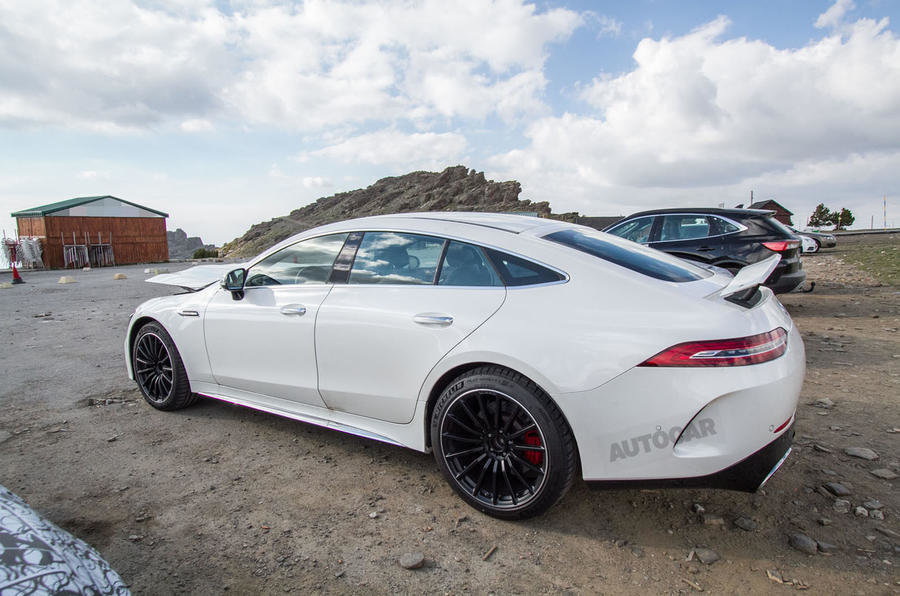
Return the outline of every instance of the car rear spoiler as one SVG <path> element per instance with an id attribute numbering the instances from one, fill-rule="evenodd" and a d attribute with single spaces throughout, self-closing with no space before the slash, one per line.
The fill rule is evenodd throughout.
<path id="1" fill-rule="evenodd" d="M 759 285 L 763 284 L 775 268 L 781 259 L 781 254 L 774 254 L 767 259 L 741 268 L 726 286 L 712 295 L 721 298 L 743 301 L 753 294 Z"/>

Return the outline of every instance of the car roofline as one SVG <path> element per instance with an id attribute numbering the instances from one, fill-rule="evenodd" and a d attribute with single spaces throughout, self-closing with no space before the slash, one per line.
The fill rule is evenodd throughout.
<path id="1" fill-rule="evenodd" d="M 772 210 L 758 209 L 726 208 L 700 207 L 685 207 L 683 208 L 670 208 L 649 210 L 633 213 L 621 219 L 617 224 L 625 220 L 643 216 L 673 214 L 688 214 L 693 213 L 729 216 L 761 217 L 774 215 L 776 212 Z"/>
<path id="2" fill-rule="evenodd" d="M 475 226 L 493 229 L 513 234 L 520 234 L 524 232 L 532 233 L 540 228 L 554 227 L 558 224 L 568 222 L 546 218 L 505 213 L 485 212 L 411 212 L 405 213 L 376 215 L 344 220 L 323 226 L 324 227 L 333 225 L 343 227 L 357 226 L 362 224 L 377 223 L 382 225 L 386 222 L 415 220 L 422 221 L 434 221 Z"/>

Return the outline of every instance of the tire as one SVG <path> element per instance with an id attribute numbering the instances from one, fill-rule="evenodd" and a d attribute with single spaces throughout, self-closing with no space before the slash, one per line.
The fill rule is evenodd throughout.
<path id="1" fill-rule="evenodd" d="M 821 248 L 821 242 L 817 239 L 813 238 L 813 239 L 815 246 L 808 252 L 813 253 L 818 253 Z"/>
<path id="2" fill-rule="evenodd" d="M 190 385 L 181 357 L 171 337 L 162 326 L 156 323 L 147 323 L 141 327 L 135 337 L 132 348 L 132 363 L 135 380 L 145 400 L 156 409 L 168 411 L 184 408 L 193 404 L 197 399 L 197 395 L 191 392 Z"/>
<path id="3" fill-rule="evenodd" d="M 549 396 L 530 380 L 515 372 L 496 366 L 484 366 L 467 372 L 453 380 L 438 398 L 431 419 L 431 437 L 435 459 L 448 482 L 467 503 L 479 511 L 500 519 L 524 519 L 539 515 L 557 503 L 571 487 L 577 471 L 577 451 L 574 438 L 561 412 Z"/>

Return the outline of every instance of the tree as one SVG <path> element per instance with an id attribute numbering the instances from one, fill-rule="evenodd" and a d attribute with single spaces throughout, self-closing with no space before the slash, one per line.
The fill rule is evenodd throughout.
<path id="1" fill-rule="evenodd" d="M 850 226 L 854 223 L 855 219 L 851 211 L 845 208 L 841 208 L 840 212 L 835 211 L 830 214 L 830 222 L 835 226 L 835 230 L 840 230 Z"/>
<path id="2" fill-rule="evenodd" d="M 816 228 L 817 227 L 822 227 L 828 225 L 833 225 L 833 219 L 834 214 L 824 204 L 820 203 L 815 209 L 808 222 L 808 226 Z"/>

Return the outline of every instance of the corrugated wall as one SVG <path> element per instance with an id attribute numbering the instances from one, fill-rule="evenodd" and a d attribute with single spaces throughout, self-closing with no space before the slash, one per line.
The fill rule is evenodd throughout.
<path id="1" fill-rule="evenodd" d="M 98 242 L 98 232 L 103 243 L 109 243 L 111 237 L 116 264 L 164 262 L 168 260 L 168 249 L 165 224 L 165 218 L 159 217 L 145 218 L 123 217 L 55 217 L 51 215 L 41 218 L 18 218 L 19 235 L 45 236 L 43 247 L 43 258 L 46 268 L 60 268 L 64 266 L 62 244 L 73 244 L 73 233 L 77 244 L 89 244 Z M 85 233 L 90 237 L 86 242 Z"/>

